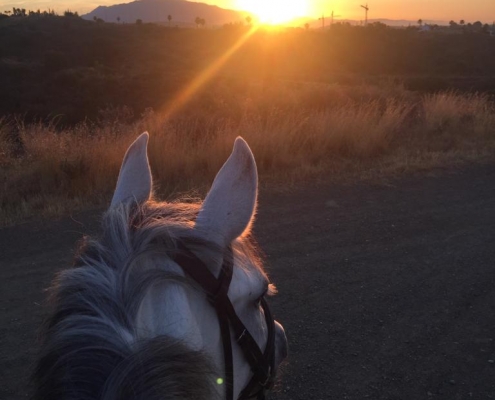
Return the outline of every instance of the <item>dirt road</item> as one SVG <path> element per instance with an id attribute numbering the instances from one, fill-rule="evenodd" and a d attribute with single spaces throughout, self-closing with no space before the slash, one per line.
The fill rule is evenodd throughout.
<path id="1" fill-rule="evenodd" d="M 256 234 L 267 256 L 268 269 L 280 292 L 271 302 L 275 315 L 285 325 L 290 343 L 290 359 L 278 390 L 272 397 L 277 400 L 298 399 L 495 399 L 495 166 L 472 167 L 434 177 L 405 178 L 389 186 L 364 184 L 309 187 L 289 193 L 261 192 Z M 42 291 L 55 271 L 70 264 L 75 242 L 83 232 L 93 232 L 97 224 L 97 213 L 84 213 L 70 219 L 55 222 L 29 223 L 0 231 L 0 399 L 25 399 L 29 391 L 27 377 L 33 359 L 35 334 L 42 315 Z"/>

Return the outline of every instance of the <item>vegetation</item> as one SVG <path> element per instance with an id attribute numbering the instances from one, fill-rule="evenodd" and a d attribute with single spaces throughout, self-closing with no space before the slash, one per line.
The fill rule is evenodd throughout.
<path id="1" fill-rule="evenodd" d="M 58 129 L 56 125 L 28 124 L 13 120 L 4 120 L 1 125 L 0 182 L 0 223 L 8 223 L 32 215 L 53 215 L 80 208 L 108 203 L 125 149 L 138 133 L 148 129 L 151 135 L 150 152 L 152 168 L 165 195 L 194 187 L 202 187 L 209 182 L 228 155 L 235 137 L 241 134 L 251 144 L 256 157 L 263 182 L 280 182 L 285 186 L 300 179 L 324 175 L 327 179 L 347 177 L 380 177 L 453 163 L 493 159 L 495 152 L 495 106 L 485 95 L 465 95 L 452 92 L 424 95 L 413 93 L 395 85 L 344 87 L 340 85 L 310 84 L 283 84 L 270 87 L 252 86 L 248 96 L 219 88 L 209 100 L 214 103 L 207 109 L 199 103 L 172 118 L 164 118 L 162 114 L 149 110 L 136 120 L 128 108 L 108 109 L 103 112 L 99 123 L 83 122 L 66 129 Z"/>
<path id="2" fill-rule="evenodd" d="M 0 115 L 22 115 L 27 122 L 57 116 L 59 123 L 72 125 L 86 119 L 95 120 L 99 118 L 99 110 L 111 106 L 128 106 L 137 116 L 149 107 L 157 110 L 177 96 L 184 86 L 225 53 L 249 31 L 249 26 L 232 25 L 221 29 L 178 29 L 144 23 L 130 24 L 105 23 L 101 20 L 85 21 L 77 17 L 59 17 L 49 14 L 7 18 L 0 21 L 0 86 L 2 90 L 0 101 Z M 433 92 L 453 88 L 465 91 L 479 91 L 495 93 L 495 37 L 482 33 L 445 28 L 442 32 L 420 32 L 418 27 L 407 29 L 393 29 L 381 24 L 370 24 L 367 28 L 335 24 L 327 31 L 297 29 L 277 31 L 257 30 L 217 73 L 217 80 L 241 85 L 245 82 L 260 82 L 269 86 L 275 81 L 304 81 L 347 84 L 376 83 L 387 77 L 402 81 L 408 89 Z"/>
<path id="3" fill-rule="evenodd" d="M 418 28 L 392 29 L 377 23 L 361 28 L 335 24 L 328 32 L 302 29 L 268 31 L 235 24 L 219 29 L 178 29 L 142 23 L 130 24 L 84 21 L 69 11 L 62 17 L 41 14 L 0 18 L 0 87 L 0 225 L 34 215 L 57 215 L 68 210 L 108 204 L 123 154 L 130 142 L 145 129 L 151 133 L 151 164 L 165 195 L 195 187 L 205 187 L 228 154 L 237 134 L 246 138 L 254 150 L 264 182 L 288 184 L 307 177 L 346 178 L 375 177 L 467 161 L 493 160 L 495 153 L 495 107 L 491 94 L 495 94 L 495 38 L 485 33 L 470 30 L 463 24 L 425 33 Z M 213 65 L 219 66 L 214 76 L 178 106 L 188 86 Z M 241 40 L 243 44 L 223 63 L 216 62 Z"/>

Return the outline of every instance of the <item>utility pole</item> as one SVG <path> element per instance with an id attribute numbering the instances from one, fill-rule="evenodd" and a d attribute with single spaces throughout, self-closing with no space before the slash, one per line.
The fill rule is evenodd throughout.
<path id="1" fill-rule="evenodd" d="M 363 5 L 360 6 L 365 9 L 365 20 L 364 25 L 367 26 L 368 24 L 368 14 L 369 8 L 367 3 L 365 6 Z"/>

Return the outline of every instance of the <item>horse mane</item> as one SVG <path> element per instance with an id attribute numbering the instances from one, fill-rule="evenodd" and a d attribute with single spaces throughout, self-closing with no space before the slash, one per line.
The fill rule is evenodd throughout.
<path id="1" fill-rule="evenodd" d="M 191 249 L 200 249 L 207 244 L 194 236 L 193 224 L 200 207 L 200 203 L 160 203 L 148 201 L 143 204 L 127 203 L 113 207 L 104 214 L 102 236 L 98 239 L 84 238 L 72 268 L 59 273 L 49 291 L 52 310 L 41 331 L 41 353 L 33 375 L 35 386 L 34 400 L 118 400 L 127 399 L 131 400 L 212 399 L 219 395 L 215 387 L 217 375 L 212 362 L 204 352 L 190 350 L 185 344 L 166 336 L 142 338 L 136 328 L 135 320 L 141 303 L 150 287 L 159 281 L 172 280 L 188 285 L 192 284 L 189 280 L 155 264 L 145 262 L 148 257 L 159 255 L 166 263 L 171 261 L 177 250 L 179 240 Z M 251 239 L 245 237 L 234 244 L 236 256 L 253 263 L 261 270 L 261 263 Z"/>

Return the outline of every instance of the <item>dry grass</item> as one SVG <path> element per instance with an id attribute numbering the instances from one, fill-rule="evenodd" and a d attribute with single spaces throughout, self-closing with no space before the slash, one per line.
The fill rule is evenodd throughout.
<path id="1" fill-rule="evenodd" d="M 169 120 L 164 120 L 160 113 L 148 112 L 136 121 L 128 122 L 125 109 L 108 116 L 97 124 L 84 123 L 72 128 L 59 130 L 56 126 L 39 124 L 25 125 L 20 121 L 0 120 L 0 224 L 9 224 L 30 216 L 51 216 L 108 202 L 112 192 L 125 149 L 139 133 L 145 130 L 150 131 L 150 160 L 160 191 L 165 195 L 193 188 L 204 188 L 229 154 L 234 138 L 240 134 L 246 139 L 254 151 L 263 181 L 285 185 L 310 177 L 340 177 L 367 178 L 407 172 L 467 161 L 491 160 L 495 154 L 495 107 L 488 97 L 481 95 L 464 95 L 451 92 L 422 96 L 408 92 L 399 86 L 387 85 L 383 87 L 359 86 L 352 87 L 285 84 L 269 90 L 253 86 L 248 96 L 235 94 L 215 97 L 217 103 L 210 107 L 195 107 Z"/>

